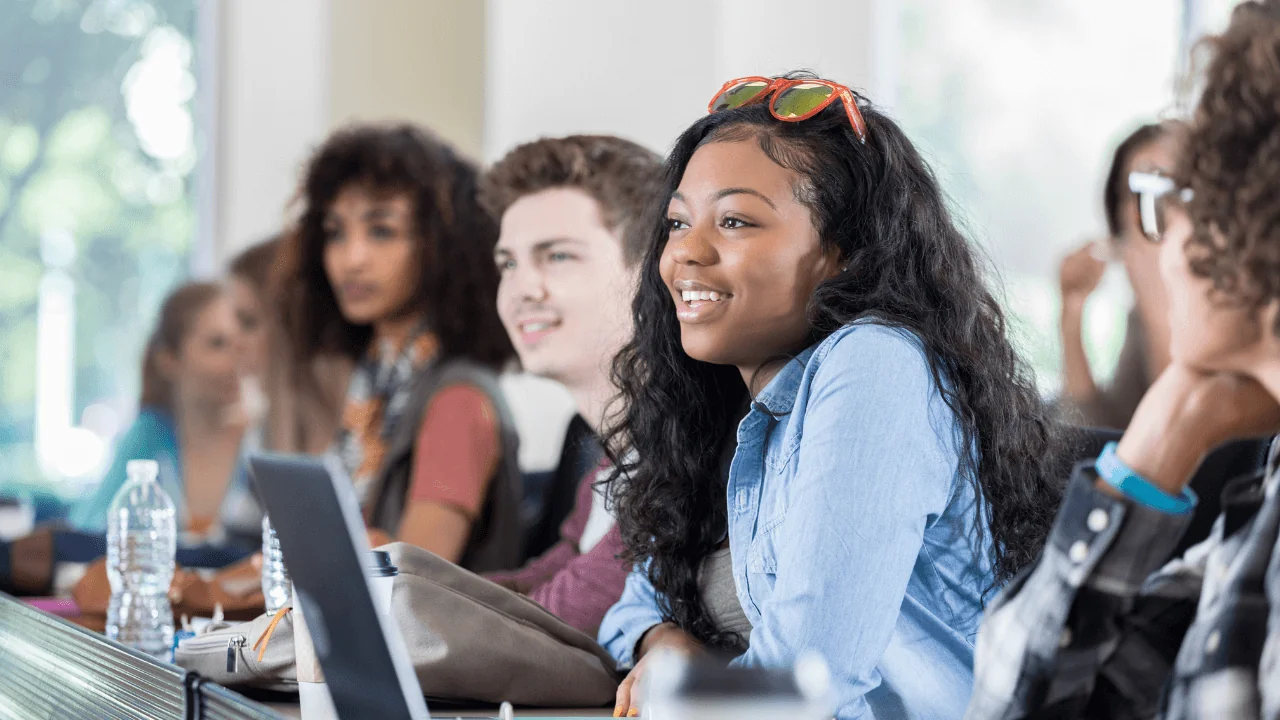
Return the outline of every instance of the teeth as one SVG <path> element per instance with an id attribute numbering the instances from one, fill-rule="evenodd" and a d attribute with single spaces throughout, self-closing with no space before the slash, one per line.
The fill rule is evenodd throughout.
<path id="1" fill-rule="evenodd" d="M 553 324 L 549 322 L 535 322 L 533 323 L 526 323 L 522 325 L 522 330 L 525 332 L 538 332 L 550 328 Z"/>
<path id="2" fill-rule="evenodd" d="M 681 295 L 683 302 L 708 301 L 717 302 L 727 297 L 727 295 L 714 291 L 682 291 Z"/>

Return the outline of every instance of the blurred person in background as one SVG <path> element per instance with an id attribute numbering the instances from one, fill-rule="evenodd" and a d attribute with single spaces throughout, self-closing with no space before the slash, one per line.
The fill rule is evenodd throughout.
<path id="1" fill-rule="evenodd" d="M 106 530 L 108 506 L 126 479 L 125 465 L 132 459 L 155 459 L 160 465 L 159 481 L 177 506 L 179 531 L 202 537 L 215 530 L 236 468 L 237 455 L 246 426 L 240 383 L 241 354 L 240 331 L 232 300 L 224 285 L 212 283 L 192 283 L 176 289 L 162 305 L 156 327 L 144 351 L 141 398 L 137 418 L 116 444 L 113 463 L 94 493 L 74 506 L 69 522 L 78 529 L 98 534 Z"/>
<path id="2" fill-rule="evenodd" d="M 1044 554 L 989 607 L 979 636 L 973 699 L 967 717 L 976 720 L 992 718 L 1280 718 L 1280 444 L 1274 444 L 1267 469 L 1232 479 L 1222 492 L 1222 513 L 1209 538 L 1166 565 L 1164 559 L 1188 525 L 1198 501 L 1187 483 L 1210 450 L 1232 439 L 1273 435 L 1280 427 L 1280 188 L 1280 0 L 1237 5 L 1226 32 L 1207 43 L 1214 54 L 1205 71 L 1203 90 L 1175 171 L 1169 177 L 1134 173 L 1146 233 L 1161 240 L 1159 265 L 1168 295 L 1171 362 L 1142 399 L 1121 440 L 1075 470 Z"/>
<path id="3" fill-rule="evenodd" d="M 577 136 L 538 140 L 515 148 L 486 172 L 482 200 L 501 222 L 495 259 L 501 275 L 497 308 L 525 371 L 558 381 L 566 387 L 575 400 L 579 414 L 594 433 L 601 433 L 618 410 L 617 391 L 610 374 L 613 358 L 633 334 L 629 308 L 635 292 L 638 266 L 648 242 L 646 214 L 659 192 L 661 158 L 641 146 L 614 136 Z M 487 576 L 492 580 L 531 598 L 569 624 L 594 637 L 605 613 L 620 597 L 630 566 L 619 557 L 624 550 L 615 521 L 595 483 L 606 475 L 608 465 L 592 467 L 574 480 L 572 508 L 554 545 L 516 572 Z"/>
<path id="4" fill-rule="evenodd" d="M 55 525 L 39 528 L 28 536 L 0 544 L 0 588 L 15 594 L 40 595 L 70 588 L 54 588 L 56 568 L 63 564 L 82 565 L 106 555 L 107 510 L 127 478 L 126 465 L 132 459 L 153 459 L 159 464 L 158 480 L 175 504 L 179 537 L 177 564 L 187 567 L 221 568 L 254 552 L 260 544 L 261 511 L 238 462 L 252 422 L 242 397 L 242 375 L 246 361 L 234 293 L 224 284 L 198 282 L 176 288 L 165 301 L 144 352 L 141 395 L 137 417 L 115 445 L 113 461 L 95 491 L 72 506 L 67 528 Z M 98 582 L 99 596 L 107 593 L 104 573 Z"/>
<path id="5" fill-rule="evenodd" d="M 280 241 L 278 235 L 251 246 L 234 257 L 229 264 L 226 282 L 240 332 L 241 353 L 240 358 L 242 404 L 247 427 L 241 445 L 234 482 L 228 489 L 222 512 L 222 530 L 239 543 L 250 545 L 261 536 L 262 509 L 252 488 L 247 469 L 247 455 L 262 449 L 268 400 L 263 387 L 264 379 L 279 341 L 278 334 L 272 332 L 271 314 L 268 310 L 272 277 L 277 260 Z"/>
<path id="6" fill-rule="evenodd" d="M 1169 334 L 1166 296 L 1158 268 L 1159 249 L 1142 232 L 1136 201 L 1127 184 L 1130 171 L 1169 173 L 1174 169 L 1180 126 L 1175 123 L 1143 125 L 1123 141 L 1115 151 L 1105 184 L 1103 200 L 1109 233 L 1108 239 L 1089 243 L 1066 257 L 1060 266 L 1061 310 L 1061 333 L 1064 369 L 1062 403 L 1069 420 L 1081 425 L 1123 429 L 1127 424 L 1143 394 L 1169 363 Z M 1136 300 L 1128 316 L 1124 343 L 1110 385 L 1099 388 L 1084 347 L 1083 330 L 1085 304 L 1103 277 L 1108 257 L 1121 258 Z"/>
<path id="7" fill-rule="evenodd" d="M 271 318 L 268 311 L 273 273 L 276 267 L 281 240 L 279 236 L 274 236 L 242 251 L 232 259 L 228 266 L 228 283 L 234 305 L 235 314 L 241 330 L 242 354 L 241 364 L 244 378 L 260 382 L 265 377 L 272 353 Z"/>
<path id="8" fill-rule="evenodd" d="M 419 546 L 475 572 L 513 568 L 520 560 L 520 480 L 516 457 L 518 440 L 495 376 L 513 357 L 512 347 L 495 309 L 498 275 L 492 256 L 499 228 L 477 201 L 478 170 L 447 144 L 422 128 L 402 126 L 351 126 L 332 135 L 309 160 L 300 193 L 301 217 L 282 245 L 279 308 L 292 368 L 312 368 L 318 358 L 341 357 L 352 364 L 335 449 L 353 483 L 368 525 L 382 534 Z M 304 395 L 320 398 L 333 389 L 308 387 Z M 320 380 L 303 376 L 307 385 Z"/>

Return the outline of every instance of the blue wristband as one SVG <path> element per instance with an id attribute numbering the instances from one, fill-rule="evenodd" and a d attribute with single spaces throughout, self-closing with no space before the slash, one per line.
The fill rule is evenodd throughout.
<path id="1" fill-rule="evenodd" d="M 1095 468 L 1098 475 L 1114 488 L 1139 503 L 1168 514 L 1187 514 L 1195 508 L 1198 502 L 1198 497 L 1190 487 L 1185 487 L 1179 496 L 1170 495 L 1159 488 L 1127 466 L 1118 456 L 1116 452 L 1119 443 L 1111 442 L 1106 445 L 1096 461 Z"/>

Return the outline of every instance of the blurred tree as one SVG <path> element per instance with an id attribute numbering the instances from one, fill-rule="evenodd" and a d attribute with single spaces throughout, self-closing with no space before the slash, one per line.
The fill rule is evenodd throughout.
<path id="1" fill-rule="evenodd" d="M 74 417 L 95 402 L 127 413 L 138 384 L 138 353 L 160 298 L 184 274 L 194 215 L 190 182 L 195 163 L 191 102 L 194 95 L 193 48 L 196 15 L 195 0 L 8 0 L 0 19 L 0 484 L 41 482 L 32 446 L 36 396 L 36 322 L 40 281 L 49 265 L 61 266 L 75 287 Z"/>

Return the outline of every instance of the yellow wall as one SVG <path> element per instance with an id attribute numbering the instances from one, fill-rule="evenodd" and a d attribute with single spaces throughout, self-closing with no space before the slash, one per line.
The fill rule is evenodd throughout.
<path id="1" fill-rule="evenodd" d="M 330 123 L 336 127 L 352 121 L 406 120 L 428 126 L 473 158 L 481 158 L 483 141 L 486 3 L 479 0 L 331 0 Z"/>

